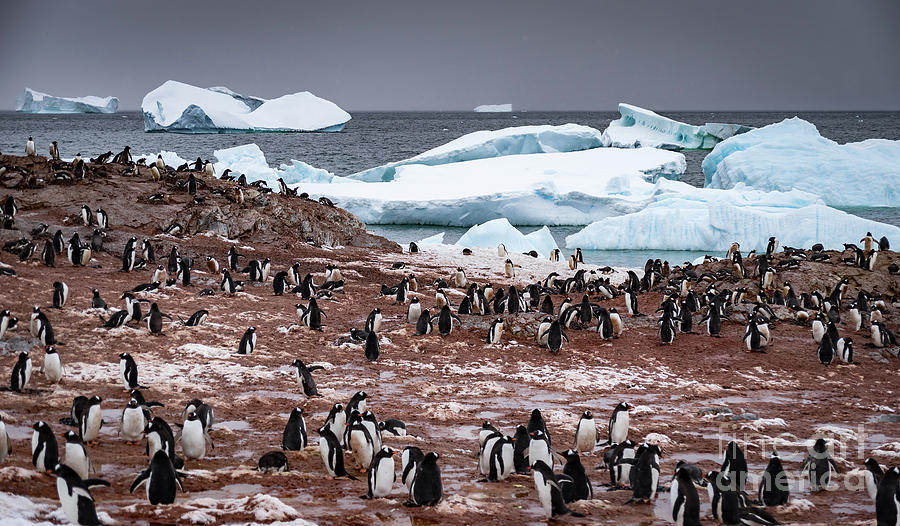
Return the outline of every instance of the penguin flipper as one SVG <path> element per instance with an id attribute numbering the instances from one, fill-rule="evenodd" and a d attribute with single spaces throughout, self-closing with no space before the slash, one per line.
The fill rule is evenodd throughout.
<path id="1" fill-rule="evenodd" d="M 83 480 L 84 484 L 89 488 L 96 487 L 110 487 L 111 483 L 105 480 L 101 479 L 92 478 Z"/>
<path id="2" fill-rule="evenodd" d="M 129 490 L 130 493 L 133 493 L 135 489 L 137 489 L 140 485 L 148 480 L 150 475 L 151 469 L 143 470 L 133 482 Z"/>
<path id="3" fill-rule="evenodd" d="M 318 370 L 324 370 L 325 368 L 324 366 L 318 365 L 310 365 L 312 366 L 308 366 L 307 369 L 310 373 L 311 372 Z"/>
<path id="4" fill-rule="evenodd" d="M 206 433 L 204 433 L 204 437 L 206 442 L 209 444 L 212 449 L 215 449 L 213 442 L 210 436 Z"/>
<path id="5" fill-rule="evenodd" d="M 32 460 L 32 464 L 36 466 L 37 466 L 38 457 L 39 457 L 44 448 L 43 442 L 39 442 L 38 447 L 36 447 L 34 453 L 33 451 Z"/>

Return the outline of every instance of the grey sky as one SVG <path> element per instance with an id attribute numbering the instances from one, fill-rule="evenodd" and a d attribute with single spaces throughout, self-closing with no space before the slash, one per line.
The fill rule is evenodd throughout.
<path id="1" fill-rule="evenodd" d="M 169 78 L 200 86 L 225 85 L 238 92 L 268 98 L 307 89 L 350 110 L 469 110 L 478 104 L 511 102 L 519 110 L 613 110 L 619 100 L 661 110 L 868 110 L 900 110 L 900 2 L 895 0 L 723 1 L 468 1 L 337 1 L 301 2 L 157 0 L 151 1 L 4 1 L 0 23 L 0 109 L 11 109 L 23 86 L 61 96 L 118 95 L 121 109 L 138 109 L 143 95 Z"/>

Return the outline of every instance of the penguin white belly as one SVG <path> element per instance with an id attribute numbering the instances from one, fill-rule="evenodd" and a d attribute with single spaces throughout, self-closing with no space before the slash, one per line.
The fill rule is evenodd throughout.
<path id="1" fill-rule="evenodd" d="M 825 328 L 823 324 L 819 321 L 814 321 L 812 327 L 812 331 L 813 337 L 816 343 L 821 343 L 822 338 L 825 332 Z"/>
<path id="2" fill-rule="evenodd" d="M 542 460 L 552 469 L 554 465 L 553 459 L 546 441 L 542 440 L 532 440 L 529 445 L 529 454 L 528 458 L 530 466 L 533 466 L 538 460 Z"/>
<path id="3" fill-rule="evenodd" d="M 538 472 L 534 472 L 534 477 L 535 485 L 541 505 L 548 519 L 552 517 L 552 504 L 551 487 L 544 480 L 543 475 Z"/>
<path id="4" fill-rule="evenodd" d="M 67 443 L 65 449 L 65 459 L 63 463 L 71 468 L 83 479 L 88 478 L 89 470 L 89 460 L 85 453 L 84 448 L 79 444 Z"/>
<path id="5" fill-rule="evenodd" d="M 370 467 L 374 453 L 373 447 L 371 443 L 367 441 L 362 431 L 352 431 L 350 435 L 350 443 L 349 445 L 354 457 L 360 466 L 367 469 Z"/>
<path id="6" fill-rule="evenodd" d="M 760 347 L 765 347 L 769 344 L 771 337 L 768 324 L 759 324 L 758 327 L 760 333 L 763 337 L 760 341 Z"/>
<path id="7" fill-rule="evenodd" d="M 330 448 L 326 439 L 320 437 L 319 442 L 319 448 L 320 454 L 326 469 L 327 473 L 332 477 L 336 476 L 333 463 L 332 463 L 330 455 Z"/>
<path id="8" fill-rule="evenodd" d="M 57 478 L 57 489 L 60 502 L 66 516 L 72 524 L 79 524 L 78 515 L 77 494 L 70 494 L 68 488 L 66 481 L 62 478 Z"/>
<path id="9" fill-rule="evenodd" d="M 479 460 L 479 470 L 482 475 L 486 475 L 489 473 L 491 457 L 491 452 L 499 437 L 493 437 L 485 442 L 482 448 Z"/>
<path id="10" fill-rule="evenodd" d="M 154 432 L 147 435 L 147 439 L 148 451 L 149 455 L 148 456 L 152 458 L 156 451 L 162 449 L 162 445 L 160 437 L 157 433 Z"/>
<path id="11" fill-rule="evenodd" d="M 33 368 L 31 360 L 30 359 L 26 361 L 25 370 L 24 381 L 21 387 L 22 390 L 24 391 L 30 380 Z"/>
<path id="12" fill-rule="evenodd" d="M 659 470 L 655 468 L 651 468 L 651 487 L 650 500 L 654 499 L 656 495 L 659 477 Z"/>
<path id="13" fill-rule="evenodd" d="M 373 486 L 373 495 L 376 497 L 385 497 L 390 494 L 393 484 L 395 476 L 395 465 L 393 457 L 384 459 L 379 462 L 374 474 L 375 478 L 375 483 Z"/>
<path id="14" fill-rule="evenodd" d="M 342 446 L 343 444 L 343 433 L 345 426 L 346 419 L 346 415 L 341 411 L 336 414 L 334 420 L 330 425 L 330 429 L 335 435 L 338 439 Z"/>
<path id="15" fill-rule="evenodd" d="M 122 421 L 121 434 L 123 438 L 128 441 L 136 441 L 140 440 L 144 428 L 146 424 L 142 409 L 139 407 L 135 408 L 128 408 L 124 411 Z"/>
<path id="16" fill-rule="evenodd" d="M 122 381 L 123 385 L 126 390 L 130 388 L 126 375 L 126 360 L 120 360 L 120 377 Z"/>
<path id="17" fill-rule="evenodd" d="M 513 458 L 514 452 L 514 447 L 508 443 L 502 447 L 500 458 L 503 463 L 503 469 L 498 469 L 497 471 L 499 480 L 505 480 L 512 472 L 514 468 L 514 462 Z"/>
<path id="18" fill-rule="evenodd" d="M 672 480 L 670 487 L 670 508 L 673 518 L 677 526 L 683 526 L 683 507 L 676 511 L 675 506 L 677 500 L 679 496 L 679 483 L 677 478 Z"/>
<path id="19" fill-rule="evenodd" d="M 627 439 L 629 424 L 629 414 L 625 411 L 619 411 L 610 431 L 610 443 L 622 443 Z"/>
<path id="20" fill-rule="evenodd" d="M 86 417 L 86 422 L 83 426 L 84 431 L 82 435 L 82 440 L 85 442 L 90 442 L 96 440 L 98 437 L 102 421 L 102 417 L 99 405 L 95 405 L 90 408 Z"/>
<path id="21" fill-rule="evenodd" d="M 866 470 L 865 473 L 865 483 L 868 494 L 874 503 L 877 495 L 877 486 L 873 475 L 870 471 Z"/>
<path id="22" fill-rule="evenodd" d="M 591 421 L 583 420 L 580 424 L 576 433 L 576 449 L 580 452 L 590 452 L 594 449 L 597 439 L 597 432 L 592 420 Z"/>
<path id="23" fill-rule="evenodd" d="M 199 420 L 187 421 L 183 429 L 182 438 L 182 445 L 183 451 L 186 457 L 194 459 L 201 459 L 205 456 L 206 448 L 206 442 L 202 426 Z"/>

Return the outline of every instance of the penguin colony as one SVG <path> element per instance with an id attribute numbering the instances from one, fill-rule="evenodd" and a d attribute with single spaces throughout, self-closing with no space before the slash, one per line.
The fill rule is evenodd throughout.
<path id="1" fill-rule="evenodd" d="M 736 243 L 725 256 L 728 268 L 700 275 L 691 264 L 669 268 L 668 262 L 648 260 L 643 277 L 630 270 L 624 283 L 614 286 L 608 278 L 577 268 L 584 263 L 579 250 L 568 259 L 571 277 L 552 273 L 539 282 L 505 288 L 470 281 L 463 266 L 432 282 L 434 304 L 414 273 L 394 285 L 381 285 L 380 297 L 408 307 L 400 323 L 414 326 L 415 335 L 447 339 L 464 324 L 461 316 L 493 316 L 484 339 L 486 345 L 502 345 L 507 316 L 531 311 L 545 314 L 534 329 L 534 346 L 558 355 L 569 340 L 567 330 L 591 330 L 599 341 L 618 339 L 627 328 L 614 303 L 631 319 L 649 316 L 652 308 L 639 308 L 639 297 L 650 290 L 664 294 L 656 312 L 660 345 L 671 344 L 678 335 L 692 333 L 695 312 L 708 336 L 721 337 L 722 325 L 745 313 L 746 328 L 740 344 L 746 351 L 763 353 L 772 348 L 777 323 L 809 324 L 817 361 L 854 364 L 852 338 L 838 333 L 838 324 L 855 333 L 869 328 L 872 346 L 893 355 L 897 340 L 883 320 L 888 303 L 874 291 L 859 291 L 855 298 L 848 297 L 849 280 L 840 278 L 830 290 L 796 292 L 788 282 L 776 285 L 777 272 L 831 256 L 818 249 L 779 248 L 773 237 L 764 255 L 750 254 L 744 259 Z M 706 488 L 715 520 L 727 524 L 778 524 L 767 508 L 788 503 L 789 491 L 774 482 L 785 477 L 779 456 L 773 454 L 755 496 L 747 494 L 747 464 L 739 444 L 729 442 L 721 468 L 704 474 L 694 465 L 679 461 L 670 477 L 661 474 L 662 447 L 649 443 L 638 444 L 628 439 L 630 404 L 623 402 L 613 408 L 603 442 L 590 409 L 580 416 L 571 449 L 551 445 L 551 435 L 539 408 L 510 437 L 486 421 L 478 435 L 477 469 L 483 483 L 501 482 L 515 475 L 531 476 L 540 507 L 548 519 L 561 515 L 584 516 L 566 505 L 594 497 L 594 488 L 580 459 L 601 447 L 602 467 L 610 476 L 609 488 L 630 488 L 633 502 L 651 502 L 660 491 L 669 491 L 671 520 L 677 524 L 700 524 L 698 489 Z M 144 296 L 190 287 L 195 258 L 205 257 L 207 274 L 219 276 L 217 288 L 200 290 L 198 296 L 235 296 L 254 284 L 272 282 L 273 295 L 297 295 L 295 323 L 306 330 L 323 331 L 328 318 L 319 301 L 335 301 L 351 283 L 334 264 L 328 263 L 321 283 L 298 262 L 280 271 L 269 259 L 253 260 L 232 246 L 220 264 L 215 255 L 186 255 L 173 245 L 167 256 L 156 257 L 160 240 L 130 238 L 121 253 L 121 272 L 151 271 L 151 280 L 116 294 L 125 308 L 100 316 L 101 328 L 140 327 L 149 336 L 164 336 L 168 325 L 201 326 L 211 315 L 205 308 L 174 318 Z M 407 488 L 407 506 L 435 506 L 444 496 L 437 454 L 411 445 L 400 450 L 383 444 L 385 439 L 407 435 L 406 426 L 399 418 L 377 421 L 366 393 L 360 390 L 345 404 L 335 403 L 318 428 L 319 468 L 326 476 L 366 482 L 365 499 L 391 496 L 398 472 L 394 457 L 400 457 L 400 482 Z M 139 360 L 126 351 L 119 355 L 120 382 L 129 395 L 118 423 L 118 438 L 130 444 L 146 443 L 147 467 L 137 470 L 129 492 L 144 486 L 150 505 L 174 503 L 191 466 L 215 450 L 211 434 L 215 422 L 213 408 L 196 398 L 185 403 L 176 431 L 152 410 L 165 404 L 144 399 L 138 374 Z M 99 524 L 91 489 L 110 484 L 93 477 L 89 447 L 102 447 L 101 432 L 103 425 L 100 396 L 77 396 L 61 423 L 78 429 L 65 432 L 64 456 L 60 453 L 52 423 L 35 422 L 31 443 L 32 463 L 38 470 L 56 476 L 58 497 L 69 521 L 79 524 Z M 3 247 L 19 256 L 19 264 L 29 264 L 39 238 L 47 237 L 40 265 L 55 266 L 62 252 L 72 267 L 90 267 L 94 256 L 103 252 L 103 235 L 111 228 L 109 215 L 86 205 L 78 212 L 84 227 L 95 227 L 90 243 L 83 243 L 76 232 L 66 241 L 60 230 L 51 236 L 45 224 L 32 231 L 32 240 Z M 880 524 L 899 524 L 898 468 L 883 469 L 872 459 L 866 461 L 868 490 Z M 35 305 L 27 325 L 35 344 L 45 349 L 41 372 L 50 384 L 64 381 L 66 371 L 58 350 L 66 343 L 58 341 L 47 313 Z M 358 342 L 370 362 L 380 359 L 386 320 L 377 306 L 366 317 L 362 329 L 350 328 L 345 342 Z M 824 489 L 838 469 L 824 440 L 818 440 L 802 467 L 813 490 Z M 877 252 L 889 250 L 889 241 L 867 234 L 859 243 L 846 245 L 842 263 L 874 271 Z M 284 451 L 298 451 L 314 445 L 302 406 L 290 411 L 280 444 Z M 11 371 L 9 389 L 25 396 L 36 395 L 31 353 L 20 352 Z M 300 391 L 307 397 L 320 396 L 313 373 L 325 367 L 296 360 L 291 364 Z M 257 465 L 262 472 L 290 471 L 287 456 L 278 450 L 261 456 Z M 210 176 L 208 161 L 173 170 L 159 159 L 151 166 L 154 179 L 191 170 Z M 67 283 L 55 282 L 47 290 L 55 310 L 87 298 L 72 298 Z M 258 330 L 250 325 L 236 343 L 235 355 L 250 355 L 257 350 Z M 8 309 L 0 312 L 0 341 L 11 331 L 22 332 L 24 325 Z M 18 206 L 12 195 L 3 202 L 4 225 L 14 229 Z M 518 274 L 502 244 L 497 255 L 505 260 L 504 277 L 515 279 Z M 6 429 L 0 426 L 0 460 L 13 453 Z M 716 288 L 727 280 L 758 280 L 758 287 Z M 98 289 L 92 289 L 91 309 L 109 310 Z M 196 196 L 199 179 L 189 171 L 183 190 Z M 127 148 L 112 160 L 136 171 Z M 79 155 L 72 164 L 89 177 L 89 170 Z M 282 183 L 279 192 L 289 197 L 302 197 Z M 179 225 L 168 225 L 162 234 L 179 235 Z M 224 174 L 223 178 L 245 186 L 247 179 Z M 785 306 L 791 318 L 776 315 L 774 306 Z M 6 279 L 15 279 L 15 267 L 4 266 Z M 460 300 L 447 292 L 465 291 Z M 553 297 L 566 297 L 554 309 Z M 570 298 L 581 292 L 580 302 Z"/>

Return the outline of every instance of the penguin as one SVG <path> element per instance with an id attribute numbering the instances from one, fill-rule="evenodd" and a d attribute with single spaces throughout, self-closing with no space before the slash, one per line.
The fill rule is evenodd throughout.
<path id="1" fill-rule="evenodd" d="M 136 443 L 140 441 L 146 428 L 149 411 L 144 407 L 142 407 L 138 400 L 131 398 L 126 406 L 123 410 L 121 418 L 120 435 L 129 443 Z"/>
<path id="2" fill-rule="evenodd" d="M 246 330 L 239 343 L 237 354 L 249 355 L 253 352 L 256 346 L 257 339 L 256 328 L 252 326 Z"/>
<path id="3" fill-rule="evenodd" d="M 380 309 L 376 307 L 371 312 L 368 316 L 365 323 L 365 332 L 379 332 L 381 327 L 382 317 Z"/>
<path id="4" fill-rule="evenodd" d="M 580 500 L 591 500 L 593 497 L 593 492 L 591 484 L 577 451 L 570 449 L 562 453 L 562 457 L 566 459 L 566 463 L 563 468 L 563 475 L 568 476 L 571 480 L 571 484 L 565 484 L 561 487 L 564 502 L 568 503 Z"/>
<path id="5" fill-rule="evenodd" d="M 213 448 L 215 448 L 196 412 L 190 412 L 184 423 L 180 437 L 182 444 L 182 449 L 186 458 L 193 459 L 201 459 L 205 456 L 207 443 Z"/>
<path id="6" fill-rule="evenodd" d="M 322 318 L 323 316 L 327 317 L 325 313 L 319 309 L 315 298 L 310 298 L 308 306 L 301 317 L 301 322 L 307 327 L 314 330 L 322 331 Z"/>
<path id="7" fill-rule="evenodd" d="M 326 265 L 325 278 L 325 282 L 337 282 L 343 280 L 342 275 L 340 269 L 336 266 L 332 264 Z"/>
<path id="8" fill-rule="evenodd" d="M 608 312 L 609 319 L 612 330 L 613 338 L 620 338 L 625 329 L 624 323 L 620 316 L 615 308 L 610 308 Z"/>
<path id="9" fill-rule="evenodd" d="M 324 422 L 323 426 L 329 428 L 338 440 L 339 445 L 343 446 L 343 439 L 345 428 L 346 416 L 343 405 L 339 403 L 335 403 L 332 407 Z"/>
<path id="10" fill-rule="evenodd" d="M 368 394 L 364 391 L 357 391 L 351 398 L 346 405 L 344 410 L 348 422 L 354 409 L 362 413 L 366 411 L 367 400 Z"/>
<path id="11" fill-rule="evenodd" d="M 550 253 L 549 260 L 553 262 L 558 262 L 560 257 L 560 249 L 557 248 L 553 248 Z"/>
<path id="12" fill-rule="evenodd" d="M 433 330 L 432 320 L 429 309 L 424 309 L 420 315 L 416 323 L 416 335 L 425 335 L 430 334 Z"/>
<path id="13" fill-rule="evenodd" d="M 593 451 L 597 442 L 597 432 L 592 411 L 586 409 L 583 413 L 576 427 L 575 436 L 575 450 L 581 453 L 589 453 Z"/>
<path id="14" fill-rule="evenodd" d="M 288 272 L 284 271 L 280 271 L 275 274 L 273 280 L 273 291 L 275 296 L 281 296 L 285 291 L 287 284 Z"/>
<path id="15" fill-rule="evenodd" d="M 606 442 L 598 445 L 602 446 L 614 444 L 620 444 L 626 442 L 629 429 L 630 419 L 629 411 L 634 407 L 626 402 L 620 402 L 614 409 L 608 423 L 608 438 Z"/>
<path id="16" fill-rule="evenodd" d="M 22 393 L 27 389 L 27 386 L 30 381 L 32 372 L 32 362 L 29 353 L 24 351 L 19 353 L 17 361 L 13 367 L 10 383 L 10 390 Z"/>
<path id="17" fill-rule="evenodd" d="M 378 423 L 378 428 L 380 432 L 387 433 L 394 436 L 407 436 L 406 425 L 404 422 L 398 419 L 388 419 Z"/>
<path id="18" fill-rule="evenodd" d="M 844 363 L 849 364 L 854 364 L 853 357 L 852 339 L 848 337 L 844 337 L 837 340 L 835 347 L 836 356 Z"/>
<path id="19" fill-rule="evenodd" d="M 0 312 L 0 340 L 2 340 L 8 330 L 14 329 L 17 325 L 18 319 L 12 316 L 10 311 L 7 309 Z"/>
<path id="20" fill-rule="evenodd" d="M 800 471 L 807 470 L 810 484 L 810 490 L 814 492 L 825 490 L 829 484 L 831 480 L 832 473 L 840 473 L 837 465 L 828 452 L 826 443 L 823 438 L 818 438 L 814 444 L 812 450 L 801 466 Z"/>
<path id="21" fill-rule="evenodd" d="M 506 277 L 510 278 L 514 278 L 516 274 L 515 271 L 515 267 L 511 260 L 507 259 L 505 262 L 505 273 Z"/>
<path id="22" fill-rule="evenodd" d="M 59 461 L 57 441 L 49 425 L 42 421 L 34 423 L 31 445 L 32 457 L 32 463 L 38 471 L 45 473 L 51 473 Z"/>
<path id="23" fill-rule="evenodd" d="M 484 475 L 488 474 L 490 470 L 491 455 L 493 450 L 493 447 L 496 442 L 505 437 L 502 433 L 496 430 L 493 430 L 493 426 L 490 426 L 491 430 L 489 434 L 485 436 L 483 442 L 481 439 L 483 434 L 479 433 L 480 451 L 479 449 L 478 460 L 479 472 Z M 489 478 L 481 481 L 496 481 L 496 475 L 493 480 Z M 486 432 L 486 430 L 483 423 L 482 431 Z"/>
<path id="24" fill-rule="evenodd" d="M 900 487 L 898 487 L 898 481 L 900 481 L 900 467 L 894 467 L 886 471 L 878 487 L 875 501 L 876 515 L 877 526 L 900 526 Z"/>
<path id="25" fill-rule="evenodd" d="M 561 482 L 558 477 L 554 474 L 551 466 L 542 461 L 539 461 L 532 466 L 533 477 L 539 500 L 548 520 L 561 515 L 571 515 L 577 517 L 583 517 L 582 514 L 571 511 L 566 505 L 563 498 L 561 488 Z M 569 258 L 574 259 L 574 255 Z"/>
<path id="26" fill-rule="evenodd" d="M 421 315 L 422 311 L 422 306 L 418 299 L 414 297 L 411 299 L 407 309 L 407 322 L 413 324 L 417 323 L 418 320 Z"/>
<path id="27" fill-rule="evenodd" d="M 51 471 L 57 478 L 57 492 L 61 506 L 67 519 L 73 524 L 84 526 L 99 526 L 104 524 L 98 517 L 90 488 L 100 486 L 110 486 L 110 482 L 100 479 L 82 479 L 74 470 L 63 464 L 57 464 Z"/>
<path id="28" fill-rule="evenodd" d="M 452 305 L 446 293 L 441 287 L 436 290 L 435 296 L 436 308 L 439 309 L 443 308 L 445 306 L 450 306 Z"/>
<path id="29" fill-rule="evenodd" d="M 65 460 L 61 463 L 69 467 L 79 475 L 83 479 L 87 479 L 90 471 L 92 471 L 92 465 L 87 451 L 83 443 L 78 434 L 70 430 L 61 435 L 66 440 L 65 447 Z"/>
<path id="30" fill-rule="evenodd" d="M 327 423 L 317 431 L 320 435 L 319 444 L 319 451 L 329 477 L 345 477 L 356 480 L 354 476 L 349 474 L 345 469 L 343 453 L 340 442 L 338 438 Z M 338 411 L 342 416 L 343 414 L 339 409 Z M 341 404 L 335 404 L 336 407 Z"/>
<path id="31" fill-rule="evenodd" d="M 0 417 L 0 465 L 4 462 L 7 457 L 12 455 L 12 444 L 1 414 Z"/>
<path id="32" fill-rule="evenodd" d="M 836 352 L 835 344 L 830 335 L 827 332 L 822 338 L 817 349 L 817 356 L 820 362 L 825 365 L 828 365 L 832 362 Z"/>
<path id="33" fill-rule="evenodd" d="M 42 251 L 41 258 L 45 266 L 51 267 L 55 267 L 55 260 L 56 252 L 54 248 L 53 244 L 51 240 L 46 240 L 43 247 Z"/>
<path id="34" fill-rule="evenodd" d="M 449 305 L 444 305 L 441 309 L 438 318 L 438 327 L 439 333 L 443 338 L 451 334 L 453 327 L 453 319 L 460 323 L 462 322 L 459 317 L 451 312 Z"/>
<path id="35" fill-rule="evenodd" d="M 35 146 L 33 138 L 30 135 L 26 143 L 26 149 L 25 147 L 26 156 L 34 156 L 35 154 Z"/>
<path id="36" fill-rule="evenodd" d="M 414 479 L 417 473 L 419 465 L 424 458 L 424 454 L 421 449 L 415 446 L 407 446 L 402 450 L 401 457 L 401 481 L 410 491 Z"/>
<path id="37" fill-rule="evenodd" d="M 301 360 L 297 359 L 292 362 L 291 366 L 297 369 L 296 374 L 297 382 L 302 388 L 306 397 L 320 396 L 317 390 L 316 384 L 312 374 L 313 371 L 324 369 L 324 367 L 316 365 L 310 366 L 305 365 Z"/>
<path id="38" fill-rule="evenodd" d="M 41 371 L 50 383 L 57 383 L 61 380 L 63 373 L 63 368 L 59 354 L 53 346 L 48 346 L 45 351 L 44 359 L 42 364 Z"/>
<path id="39" fill-rule="evenodd" d="M 97 208 L 95 217 L 96 219 L 96 224 L 100 230 L 107 230 L 109 223 L 109 218 L 107 212 L 101 208 Z"/>
<path id="40" fill-rule="evenodd" d="M 637 317 L 642 316 L 638 309 L 637 296 L 633 290 L 626 288 L 624 294 L 625 298 L 626 312 L 630 315 L 628 316 Z"/>
<path id="41" fill-rule="evenodd" d="M 49 147 L 50 160 L 60 161 L 58 146 L 57 141 L 52 141 Z"/>
<path id="42" fill-rule="evenodd" d="M 409 489 L 409 497 L 407 501 L 404 505 L 412 507 L 425 506 L 434 506 L 441 500 L 443 495 L 440 469 L 437 463 L 439 458 L 439 454 L 435 452 L 429 452 L 423 457 L 416 470 L 416 474 Z"/>
<path id="43" fill-rule="evenodd" d="M 863 464 L 866 469 L 864 473 L 866 489 L 869 496 L 875 503 L 877 496 L 878 487 L 884 475 L 884 471 L 877 461 L 872 458 L 867 458 Z M 2 434 L 0 434 L 0 439 L 2 439 Z M 2 455 L 2 451 L 0 451 L 0 455 Z"/>
<path id="44" fill-rule="evenodd" d="M 214 422 L 214 411 L 209 405 L 202 402 L 202 400 L 196 398 L 189 401 L 186 405 L 182 413 L 182 418 L 187 419 L 190 413 L 195 412 L 202 425 L 204 433 L 208 433 Z"/>
<path id="45" fill-rule="evenodd" d="M 508 251 L 503 243 L 499 243 L 497 247 L 498 258 L 499 257 L 505 257 L 508 255 Z"/>
<path id="46" fill-rule="evenodd" d="M 761 479 L 759 486 L 758 495 L 759 501 L 766 506 L 779 506 L 787 503 L 790 494 L 789 483 L 789 479 L 777 454 L 774 451 L 772 456 Z"/>
<path id="47" fill-rule="evenodd" d="M 418 253 L 419 249 L 418 245 L 414 242 L 410 242 L 408 250 L 410 254 L 414 253 Z"/>
<path id="48" fill-rule="evenodd" d="M 730 441 L 727 445 L 724 454 L 724 459 L 720 471 L 721 474 L 728 477 L 735 482 L 737 491 L 744 491 L 748 474 L 747 464 L 744 453 L 738 444 L 734 441 Z"/>
<path id="49" fill-rule="evenodd" d="M 504 323 L 502 318 L 497 318 L 492 321 L 489 330 L 486 342 L 489 344 L 500 344 L 502 335 L 504 328 Z"/>
<path id="50" fill-rule="evenodd" d="M 636 459 L 630 473 L 630 480 L 633 494 L 630 500 L 626 503 L 634 501 L 641 501 L 650 502 L 655 498 L 657 490 L 660 470 L 659 464 L 660 450 L 657 445 L 642 444 L 636 453 Z"/>
<path id="51" fill-rule="evenodd" d="M 547 435 L 541 429 L 529 432 L 530 437 L 529 446 L 526 456 L 528 459 L 529 464 L 532 468 L 537 461 L 542 461 L 552 468 L 555 466 L 554 458 Z"/>
<path id="52" fill-rule="evenodd" d="M 487 477 L 483 481 L 495 482 L 505 480 L 514 470 L 514 442 L 513 438 L 502 435 L 495 440 L 485 443 L 486 448 L 490 443 L 490 451 L 486 451 L 487 457 Z"/>
<path id="53" fill-rule="evenodd" d="M 148 468 L 140 473 L 133 482 L 128 492 L 132 493 L 141 485 L 146 483 L 147 498 L 151 505 L 168 504 L 174 503 L 176 495 L 176 487 L 184 492 L 181 479 L 184 475 L 176 470 L 169 456 L 163 450 L 159 450 L 154 453 Z"/>
<path id="54" fill-rule="evenodd" d="M 185 321 L 183 321 L 184 326 L 192 327 L 199 326 L 203 324 L 209 315 L 209 311 L 202 309 L 195 312 Z"/>
<path id="55" fill-rule="evenodd" d="M 670 510 L 673 522 L 678 526 L 700 526 L 700 508 L 699 497 L 693 480 L 688 470 L 684 467 L 678 467 L 675 473 L 675 477 L 671 485 L 670 492 Z"/>
<path id="56" fill-rule="evenodd" d="M 175 454 L 175 439 L 170 427 L 161 417 L 153 417 L 145 430 L 145 434 L 147 438 L 146 451 L 148 456 L 152 457 L 157 451 L 162 451 L 169 456 L 176 468 L 180 469 L 183 465 L 183 460 Z"/>
<path id="57" fill-rule="evenodd" d="M 457 268 L 452 277 L 452 280 L 456 288 L 465 289 L 468 284 L 466 274 L 462 267 L 457 267 Z"/>
<path id="58" fill-rule="evenodd" d="M 751 316 L 748 323 L 743 340 L 746 345 L 747 352 L 765 352 L 762 348 L 767 346 L 767 337 L 761 333 L 756 321 L 755 317 Z"/>
<path id="59" fill-rule="evenodd" d="M 553 354 L 558 354 L 562 347 L 564 338 L 567 343 L 569 341 L 567 336 L 560 323 L 559 320 L 553 320 L 550 324 L 546 331 L 547 345 Z"/>
<path id="60" fill-rule="evenodd" d="M 297 407 L 292 410 L 282 436 L 282 449 L 288 451 L 299 451 L 305 449 L 308 444 L 306 426 L 302 408 Z"/>
<path id="61" fill-rule="evenodd" d="M 138 377 L 138 370 L 136 362 L 130 354 L 122 352 L 119 356 L 120 360 L 119 364 L 120 376 L 123 386 L 126 391 L 146 387 L 139 384 Z"/>
<path id="62" fill-rule="evenodd" d="M 103 424 L 101 406 L 102 398 L 96 395 L 88 399 L 81 419 L 79 429 L 81 438 L 83 442 L 89 445 L 98 439 L 100 430 Z"/>
<path id="63" fill-rule="evenodd" d="M 622 487 L 627 487 L 630 483 L 630 475 L 637 449 L 636 444 L 631 440 L 627 440 L 619 444 L 611 444 L 609 449 L 604 455 L 604 460 L 610 472 L 610 484 L 613 488 Z"/>
<path id="64" fill-rule="evenodd" d="M 374 332 L 369 332 L 366 337 L 364 350 L 366 359 L 370 361 L 377 361 L 380 355 L 380 344 L 378 335 Z"/>
<path id="65" fill-rule="evenodd" d="M 163 324 L 162 320 L 163 316 L 171 318 L 167 315 L 160 312 L 158 305 L 155 301 L 151 306 L 150 311 L 147 317 L 147 327 L 151 334 L 157 335 L 161 335 Z"/>
<path id="66" fill-rule="evenodd" d="M 227 256 L 227 260 L 229 264 L 229 269 L 232 271 L 238 271 L 239 257 L 244 257 L 244 255 L 238 253 L 234 245 L 232 245 L 229 249 Z"/>
<path id="67" fill-rule="evenodd" d="M 382 498 L 388 496 L 396 479 L 396 469 L 394 457 L 400 452 L 389 447 L 383 447 L 374 457 L 370 468 L 367 473 L 368 489 L 367 494 L 360 497 L 365 499 L 378 498 Z"/>
<path id="68" fill-rule="evenodd" d="M 375 447 L 374 438 L 367 427 L 362 423 L 362 419 L 358 410 L 354 410 L 347 424 L 349 432 L 346 441 L 350 450 L 360 467 L 360 471 L 365 471 L 371 466 L 375 453 Z"/>

